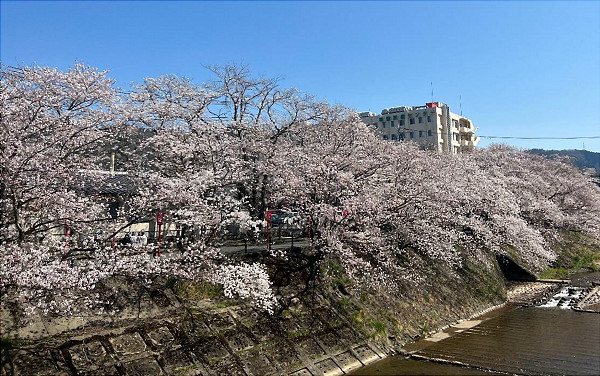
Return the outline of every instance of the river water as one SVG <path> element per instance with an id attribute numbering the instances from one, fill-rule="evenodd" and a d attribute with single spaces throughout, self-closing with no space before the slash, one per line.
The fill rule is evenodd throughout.
<path id="1" fill-rule="evenodd" d="M 568 300 L 579 295 L 577 287 L 569 287 L 562 290 L 543 306 L 510 308 L 472 328 L 462 331 L 438 342 L 432 342 L 411 353 L 415 358 L 435 360 L 431 361 L 406 358 L 401 356 L 391 357 L 353 372 L 352 375 L 483 375 L 506 374 L 531 375 L 600 375 L 600 314 L 574 311 L 569 308 Z M 470 365 L 465 367 L 456 364 Z"/>

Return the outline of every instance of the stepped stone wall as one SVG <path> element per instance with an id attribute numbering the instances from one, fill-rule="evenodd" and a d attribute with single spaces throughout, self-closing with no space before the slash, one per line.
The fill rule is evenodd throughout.
<path id="1" fill-rule="evenodd" d="M 276 319 L 245 305 L 233 305 L 219 308 L 205 301 L 195 305 L 182 305 L 174 294 L 165 294 L 159 300 L 147 293 L 140 302 L 141 311 L 125 310 L 117 317 L 97 321 L 59 318 L 38 318 L 32 325 L 4 334 L 17 339 L 19 345 L 3 354 L 2 375 L 243 375 L 276 375 L 283 374 L 306 375 L 339 375 L 385 357 L 388 350 L 379 348 L 377 344 L 364 340 L 341 315 L 327 305 L 316 304 L 311 311 Z"/>
<path id="2" fill-rule="evenodd" d="M 2 336 L 11 340 L 3 349 L 1 375 L 293 375 L 340 375 L 388 356 L 407 342 L 434 332 L 440 328 L 502 302 L 506 297 L 504 281 L 498 268 L 488 269 L 466 265 L 458 277 L 440 266 L 430 265 L 421 283 L 390 292 L 367 290 L 340 275 L 331 275 L 321 280 L 311 293 L 290 300 L 290 305 L 281 314 L 271 316 L 243 302 L 216 296 L 210 298 L 194 299 L 171 286 L 152 290 L 143 290 L 125 280 L 112 280 L 113 290 L 119 291 L 116 297 L 126 297 L 116 303 L 124 308 L 116 315 L 98 317 L 91 315 L 82 319 L 37 316 L 27 327 L 14 321 L 9 311 L 2 310 Z"/>

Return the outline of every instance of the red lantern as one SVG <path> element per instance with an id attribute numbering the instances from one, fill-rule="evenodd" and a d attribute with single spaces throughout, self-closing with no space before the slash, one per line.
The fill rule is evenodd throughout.
<path id="1" fill-rule="evenodd" d="M 272 210 L 268 210 L 266 213 L 265 218 L 267 222 L 267 229 L 266 233 L 267 241 L 267 251 L 270 251 L 270 225 L 273 212 Z"/>

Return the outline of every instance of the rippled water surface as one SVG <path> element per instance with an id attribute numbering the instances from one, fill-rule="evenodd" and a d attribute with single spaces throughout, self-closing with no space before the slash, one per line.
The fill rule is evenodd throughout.
<path id="1" fill-rule="evenodd" d="M 540 375 L 600 375 L 600 314 L 580 312 L 555 307 L 551 308 L 530 307 L 515 309 L 485 321 L 479 325 L 417 351 L 416 354 L 427 358 L 467 364 L 475 367 L 513 374 Z M 402 357 L 394 357 L 364 368 L 353 374 L 362 375 L 454 375 L 469 374 L 490 375 L 483 371 L 442 364 L 431 365 L 432 362 L 409 360 Z"/>
<path id="2" fill-rule="evenodd" d="M 351 372 L 350 375 L 363 375 L 367 376 L 374 375 L 386 376 L 407 375 L 413 376 L 418 375 L 481 375 L 485 376 L 494 375 L 498 375 L 501 373 L 488 372 L 481 370 L 448 364 L 444 364 L 433 362 L 400 357 L 391 357 L 362 368 L 356 371 Z"/>

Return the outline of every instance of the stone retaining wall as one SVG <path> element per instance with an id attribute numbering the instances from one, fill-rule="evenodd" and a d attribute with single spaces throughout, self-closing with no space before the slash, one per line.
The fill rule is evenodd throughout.
<path id="1" fill-rule="evenodd" d="M 339 375 L 383 358 L 387 351 L 362 338 L 343 317 L 326 305 L 314 307 L 313 314 L 304 313 L 276 320 L 247 306 L 239 305 L 222 308 L 192 306 L 182 307 L 173 302 L 173 307 L 163 310 L 162 315 L 135 319 L 126 314 L 118 321 L 89 324 L 83 327 L 33 341 L 25 341 L 15 349 L 2 367 L 2 375 L 240 375 L 276 375 L 283 374 L 306 375 Z"/>

